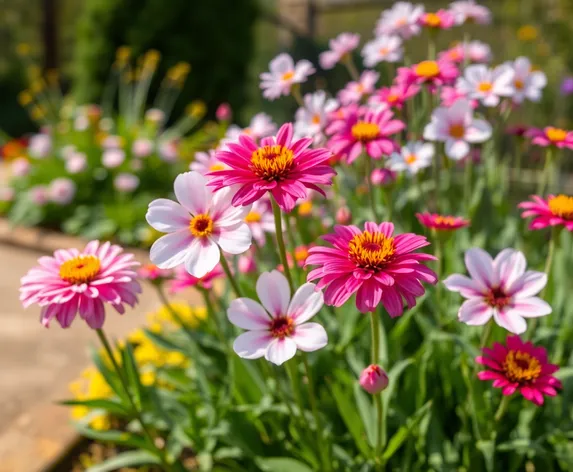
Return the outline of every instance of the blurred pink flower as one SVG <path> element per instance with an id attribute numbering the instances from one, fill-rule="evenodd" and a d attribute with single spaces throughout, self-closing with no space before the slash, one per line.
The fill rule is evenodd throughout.
<path id="1" fill-rule="evenodd" d="M 218 160 L 217 155 L 215 150 L 209 150 L 205 152 L 200 151 L 195 153 L 194 159 L 189 166 L 190 170 L 198 172 L 203 175 L 205 175 L 209 172 L 213 172 L 213 171 L 229 169 L 229 167 Z"/>
<path id="2" fill-rule="evenodd" d="M 125 158 L 125 153 L 123 150 L 115 148 L 106 149 L 103 153 L 102 158 L 102 163 L 106 168 L 110 169 L 115 168 L 119 166 L 124 162 Z"/>
<path id="3" fill-rule="evenodd" d="M 177 140 L 170 139 L 172 140 L 164 140 L 159 143 L 159 155 L 162 160 L 166 162 L 175 162 L 179 157 L 178 148 L 178 144 Z"/>
<path id="4" fill-rule="evenodd" d="M 549 195 L 546 200 L 536 195 L 531 196 L 533 201 L 521 202 L 518 207 L 524 209 L 521 217 L 526 218 L 532 216 L 534 217 L 529 225 L 529 229 L 534 230 L 543 229 L 552 226 L 562 226 L 568 230 L 573 232 L 573 196 L 562 195 Z"/>
<path id="5" fill-rule="evenodd" d="M 381 75 L 377 72 L 369 70 L 364 70 L 361 75 L 358 82 L 352 81 L 346 84 L 345 88 L 339 91 L 338 96 L 339 101 L 344 105 L 347 105 L 351 103 L 357 103 L 365 96 L 372 94 L 375 89 L 375 85 Z"/>
<path id="6" fill-rule="evenodd" d="M 335 218 L 337 224 L 346 225 L 350 223 L 352 218 L 352 215 L 348 206 L 344 205 L 339 208 L 336 213 Z"/>
<path id="7" fill-rule="evenodd" d="M 430 12 L 425 13 L 420 19 L 419 22 L 422 26 L 424 26 L 433 30 L 443 30 L 452 28 L 455 24 L 455 18 L 453 14 L 447 10 L 441 9 L 434 13 Z"/>
<path id="8" fill-rule="evenodd" d="M 376 36 L 387 35 L 398 35 L 405 39 L 409 38 L 420 33 L 421 29 L 418 22 L 424 13 L 424 5 L 414 5 L 410 2 L 398 1 L 393 4 L 392 7 L 383 11 L 376 25 L 375 32 Z"/>
<path id="9" fill-rule="evenodd" d="M 147 157 L 153 153 L 154 147 L 154 142 L 147 138 L 138 138 L 133 142 L 132 147 L 132 151 L 135 156 L 139 158 L 143 158 Z"/>
<path id="10" fill-rule="evenodd" d="M 216 112 L 216 116 L 217 120 L 221 121 L 225 121 L 227 122 L 231 120 L 232 116 L 232 111 L 231 106 L 227 103 L 222 103 L 217 107 Z"/>
<path id="11" fill-rule="evenodd" d="M 397 85 L 393 85 L 389 87 L 383 87 L 377 90 L 369 99 L 369 104 L 386 104 L 390 107 L 394 107 L 401 110 L 406 100 L 416 95 L 420 90 L 419 86 L 412 84 L 408 85 L 404 84 L 399 84 Z"/>
<path id="12" fill-rule="evenodd" d="M 564 148 L 573 149 L 573 131 L 570 131 L 553 127 L 546 127 L 542 129 L 531 128 L 526 133 L 526 137 L 532 138 L 531 140 L 532 144 L 543 147 L 554 146 L 558 148 Z"/>
<path id="13" fill-rule="evenodd" d="M 10 169 L 12 174 L 16 177 L 22 177 L 26 176 L 30 172 L 31 166 L 30 162 L 25 157 L 20 157 L 15 159 L 11 162 Z"/>
<path id="14" fill-rule="evenodd" d="M 161 281 L 166 280 L 171 278 L 173 274 L 171 270 L 161 269 L 153 264 L 149 263 L 141 266 L 138 271 L 138 277 L 145 280 L 152 281 Z"/>
<path id="15" fill-rule="evenodd" d="M 51 151 L 52 147 L 52 139 L 50 135 L 44 133 L 40 133 L 35 135 L 30 138 L 28 145 L 28 151 L 30 156 L 38 159 L 42 159 L 48 156 Z"/>
<path id="16" fill-rule="evenodd" d="M 455 81 L 459 74 L 458 68 L 451 62 L 443 60 L 434 61 L 432 60 L 426 60 L 408 67 L 400 67 L 397 72 L 396 83 L 404 85 L 419 84 L 429 85 L 431 90 L 439 86 L 448 85 L 452 85 Z"/>
<path id="17" fill-rule="evenodd" d="M 306 82 L 307 78 L 316 72 L 310 61 L 302 60 L 295 64 L 291 56 L 285 53 L 282 53 L 275 57 L 270 63 L 269 67 L 270 71 L 260 74 L 261 82 L 260 87 L 263 91 L 263 96 L 269 100 L 273 100 L 283 95 L 289 95 L 293 85 Z"/>
<path id="18" fill-rule="evenodd" d="M 373 67 L 382 62 L 388 62 L 392 63 L 400 61 L 403 55 L 402 39 L 398 36 L 380 36 L 365 44 L 362 50 L 362 55 L 364 59 L 364 65 L 367 67 Z"/>
<path id="19" fill-rule="evenodd" d="M 74 181 L 68 178 L 63 177 L 54 179 L 50 184 L 48 189 L 49 197 L 51 201 L 60 205 L 66 205 L 72 202 L 74 197 L 76 193 L 77 187 Z"/>
<path id="20" fill-rule="evenodd" d="M 319 56 L 319 63 L 322 69 L 332 69 L 335 65 L 346 57 L 348 57 L 353 50 L 356 49 L 360 41 L 360 35 L 349 33 L 341 33 L 335 38 L 329 39 L 329 50 L 322 52 Z"/>
<path id="21" fill-rule="evenodd" d="M 48 187 L 44 185 L 37 185 L 30 188 L 28 192 L 29 198 L 37 205 L 42 206 L 49 202 L 49 194 Z"/>
<path id="22" fill-rule="evenodd" d="M 127 173 L 120 173 L 115 177 L 114 182 L 114 186 L 117 191 L 125 193 L 130 193 L 137 189 L 140 182 L 139 177 L 133 174 Z"/>
<path id="23" fill-rule="evenodd" d="M 191 275 L 186 269 L 184 264 L 183 264 L 175 268 L 174 273 L 174 278 L 168 282 L 169 291 L 174 294 L 182 291 L 190 287 L 196 287 L 209 290 L 213 287 L 215 280 L 225 276 L 225 274 L 220 264 L 217 264 L 211 271 L 199 278 Z"/>
<path id="24" fill-rule="evenodd" d="M 453 14 L 458 25 L 466 23 L 485 24 L 491 23 L 491 11 L 486 7 L 475 3 L 475 0 L 460 0 L 450 3 L 450 12 Z"/>
<path id="25" fill-rule="evenodd" d="M 390 185 L 395 182 L 397 176 L 396 172 L 388 168 L 378 168 L 373 170 L 370 176 L 370 179 L 373 185 L 384 186 Z"/>
<path id="26" fill-rule="evenodd" d="M 251 254 L 246 255 L 242 255 L 238 257 L 238 269 L 241 274 L 245 274 L 254 273 L 257 271 L 257 263 L 255 257 Z"/>
<path id="27" fill-rule="evenodd" d="M 0 187 L 0 202 L 10 202 L 14 199 L 15 193 L 14 189 L 13 189 L 9 187 Z"/>
<path id="28" fill-rule="evenodd" d="M 471 222 L 463 217 L 459 217 L 447 215 L 442 215 L 435 213 L 423 212 L 425 213 L 416 213 L 416 217 L 423 226 L 440 231 L 453 231 L 468 226 Z"/>
<path id="29" fill-rule="evenodd" d="M 87 169 L 87 159 L 85 154 L 81 152 L 73 151 L 70 156 L 66 158 L 65 166 L 67 171 L 71 174 L 76 174 L 82 172 Z"/>

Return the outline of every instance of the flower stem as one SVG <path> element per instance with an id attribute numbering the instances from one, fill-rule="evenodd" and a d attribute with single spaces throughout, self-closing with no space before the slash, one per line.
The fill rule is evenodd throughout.
<path id="1" fill-rule="evenodd" d="M 350 52 L 347 57 L 345 57 L 342 61 L 343 63 L 346 67 L 352 79 L 357 82 L 359 81 L 359 74 L 351 55 L 350 56 Z"/>
<path id="2" fill-rule="evenodd" d="M 495 414 L 494 418 L 495 422 L 499 422 L 505 414 L 509 405 L 510 399 L 511 397 L 508 395 L 504 395 Z"/>
<path id="3" fill-rule="evenodd" d="M 378 365 L 379 346 L 380 342 L 379 329 L 379 318 L 376 312 L 372 311 L 370 314 L 371 326 L 371 339 L 372 343 L 371 348 L 371 364 Z"/>
<path id="4" fill-rule="evenodd" d="M 482 334 L 480 342 L 480 349 L 483 349 L 489 342 L 489 340 L 491 336 L 493 328 L 493 320 L 489 320 L 489 321 L 486 325 Z"/>
<path id="5" fill-rule="evenodd" d="M 284 269 L 284 273 L 287 279 L 291 292 L 291 294 L 294 293 L 294 289 L 291 275 L 287 257 L 286 249 L 283 236 L 281 210 L 274 198 L 271 198 L 272 205 L 275 223 L 277 243 L 278 243 L 279 256 Z"/>
<path id="6" fill-rule="evenodd" d="M 292 226 L 290 215 L 286 214 L 285 217 L 285 223 L 287 234 L 290 244 L 291 254 L 297 283 L 300 283 L 301 275 L 301 270 L 297 262 L 296 257 L 296 242 Z"/>
<path id="7" fill-rule="evenodd" d="M 212 320 L 215 326 L 215 330 L 219 339 L 222 344 L 225 351 L 228 351 L 228 347 L 224 332 L 222 328 L 212 302 L 208 291 L 203 288 L 199 288 L 201 293 L 206 307 L 209 319 Z"/>
<path id="8" fill-rule="evenodd" d="M 470 207 L 471 203 L 472 195 L 472 187 L 473 165 L 473 159 L 470 154 L 467 159 L 464 169 L 464 201 L 465 205 L 464 206 L 466 210 L 466 214 L 469 216 Z"/>
<path id="9" fill-rule="evenodd" d="M 172 471 L 172 466 L 168 463 L 163 450 L 158 447 L 148 427 L 144 421 L 141 412 L 137 406 L 132 396 L 127 383 L 119 366 L 115 358 L 113 351 L 105 334 L 102 328 L 96 330 L 97 335 L 107 354 L 119 379 L 130 405 L 133 414 L 139 423 L 147 440 L 154 448 L 162 464 L 165 471 Z"/>
<path id="10" fill-rule="evenodd" d="M 224 255 L 221 250 L 220 262 L 223 269 L 237 297 L 242 297 L 242 293 L 240 288 L 231 271 L 227 261 Z"/>
<path id="11" fill-rule="evenodd" d="M 365 166 L 367 186 L 370 204 L 374 219 L 377 223 L 380 222 L 380 217 L 377 210 L 375 195 L 375 189 L 373 185 L 371 180 L 372 166 L 371 158 L 365 154 Z"/>
<path id="12" fill-rule="evenodd" d="M 551 175 L 553 171 L 553 150 L 551 146 L 549 146 L 546 151 L 545 162 L 542 173 L 539 183 L 538 187 L 537 194 L 543 197 L 546 190 L 547 185 L 552 179 Z"/>
<path id="13" fill-rule="evenodd" d="M 378 365 L 379 361 L 380 338 L 379 317 L 376 311 L 372 311 L 370 314 L 371 326 L 371 338 L 372 342 L 371 351 L 371 364 Z M 376 442 L 374 452 L 374 457 L 376 461 L 380 454 L 384 440 L 383 439 L 383 411 L 382 406 L 381 393 L 377 393 L 374 397 L 377 419 L 377 431 Z"/>
<path id="14" fill-rule="evenodd" d="M 294 85 L 293 85 L 291 90 L 292 94 L 295 99 L 295 100 L 299 106 L 304 108 L 304 103 L 303 99 L 301 95 L 300 86 L 300 84 L 296 84 Z"/>

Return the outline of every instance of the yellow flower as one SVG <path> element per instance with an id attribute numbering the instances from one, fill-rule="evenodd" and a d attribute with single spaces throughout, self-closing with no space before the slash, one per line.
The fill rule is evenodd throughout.
<path id="1" fill-rule="evenodd" d="M 76 400 L 87 400 L 107 398 L 111 397 L 113 392 L 99 371 L 94 367 L 89 367 L 80 374 L 80 378 L 69 385 L 70 390 Z M 74 406 L 71 410 L 71 415 L 74 420 L 79 421 L 85 420 L 93 429 L 102 430 L 109 429 L 110 425 L 110 419 L 106 413 L 97 413 L 85 406 Z"/>
<path id="2" fill-rule="evenodd" d="M 298 209 L 298 214 L 302 216 L 308 216 L 312 214 L 313 205 L 311 201 L 307 200 L 299 204 Z"/>
<path id="3" fill-rule="evenodd" d="M 25 90 L 21 92 L 20 92 L 18 96 L 18 100 L 21 105 L 25 106 L 29 104 L 33 101 L 33 97 L 29 90 Z"/>
<path id="4" fill-rule="evenodd" d="M 525 42 L 529 41 L 533 41 L 537 39 L 539 33 L 537 28 L 532 25 L 524 25 L 518 29 L 517 33 L 517 37 L 519 41 Z"/>
<path id="5" fill-rule="evenodd" d="M 167 306 L 163 306 L 155 312 L 148 315 L 148 320 L 151 325 L 156 324 L 163 326 L 165 325 L 174 327 L 178 326 L 177 320 L 173 316 L 172 311 L 175 311 L 181 320 L 187 325 L 193 328 L 197 328 L 202 320 L 206 319 L 207 314 L 206 310 L 203 306 L 193 307 L 186 303 L 187 302 L 175 301 L 170 303 L 169 308 Z"/>
<path id="6" fill-rule="evenodd" d="M 23 56 L 27 56 L 31 53 L 31 48 L 29 44 L 27 43 L 19 43 L 16 47 L 16 51 L 18 55 Z"/>

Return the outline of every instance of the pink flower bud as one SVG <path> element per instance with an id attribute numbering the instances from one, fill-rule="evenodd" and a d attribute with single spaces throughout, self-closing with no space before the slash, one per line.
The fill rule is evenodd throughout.
<path id="1" fill-rule="evenodd" d="M 232 117 L 232 111 L 230 105 L 227 103 L 223 103 L 218 106 L 218 107 L 216 111 L 216 116 L 217 120 L 222 121 L 230 121 Z"/>
<path id="2" fill-rule="evenodd" d="M 11 170 L 13 175 L 17 177 L 22 177 L 26 176 L 29 172 L 31 167 L 29 161 L 25 158 L 21 157 L 14 160 L 11 165 Z"/>
<path id="3" fill-rule="evenodd" d="M 256 272 L 257 268 L 257 265 L 255 260 L 252 256 L 248 255 L 240 255 L 238 261 L 238 268 L 240 273 L 245 274 Z"/>
<path id="4" fill-rule="evenodd" d="M 380 185 L 384 186 L 393 183 L 396 179 L 396 173 L 388 169 L 376 169 L 372 171 L 370 178 L 373 185 Z"/>
<path id="5" fill-rule="evenodd" d="M 350 210 L 347 206 L 343 206 L 337 210 L 336 215 L 336 221 L 338 224 L 345 225 L 349 224 L 351 220 L 351 215 Z"/>
<path id="6" fill-rule="evenodd" d="M 359 382 L 362 387 L 369 393 L 373 395 L 377 394 L 381 392 L 387 388 L 389 381 L 388 377 L 386 373 L 380 366 L 376 365 L 371 365 L 364 369 L 360 376 Z"/>

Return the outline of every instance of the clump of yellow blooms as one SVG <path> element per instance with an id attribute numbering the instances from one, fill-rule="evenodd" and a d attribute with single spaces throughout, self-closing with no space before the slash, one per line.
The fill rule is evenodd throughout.
<path id="1" fill-rule="evenodd" d="M 70 390 L 76 400 L 84 400 L 105 399 L 111 397 L 113 393 L 111 389 L 101 374 L 94 366 L 86 368 L 80 375 L 80 378 L 76 380 L 69 385 Z M 89 419 L 88 423 L 91 428 L 98 430 L 105 430 L 110 428 L 110 419 L 105 412 L 99 414 L 87 407 L 83 406 L 73 406 L 71 410 L 71 415 L 74 420 L 82 420 L 89 415 Z"/>
<path id="2" fill-rule="evenodd" d="M 163 306 L 155 312 L 148 315 L 148 320 L 150 328 L 153 332 L 158 332 L 178 326 L 177 320 L 173 316 L 173 311 L 175 311 L 180 319 L 188 326 L 193 328 L 197 328 L 201 322 L 206 319 L 207 312 L 204 306 L 191 306 L 187 303 L 179 301 L 174 301 L 170 303 L 169 307 Z"/>
<path id="3" fill-rule="evenodd" d="M 539 33 L 537 28 L 532 25 L 525 25 L 520 27 L 517 32 L 517 36 L 518 40 L 523 42 L 534 41 L 538 38 Z"/>

